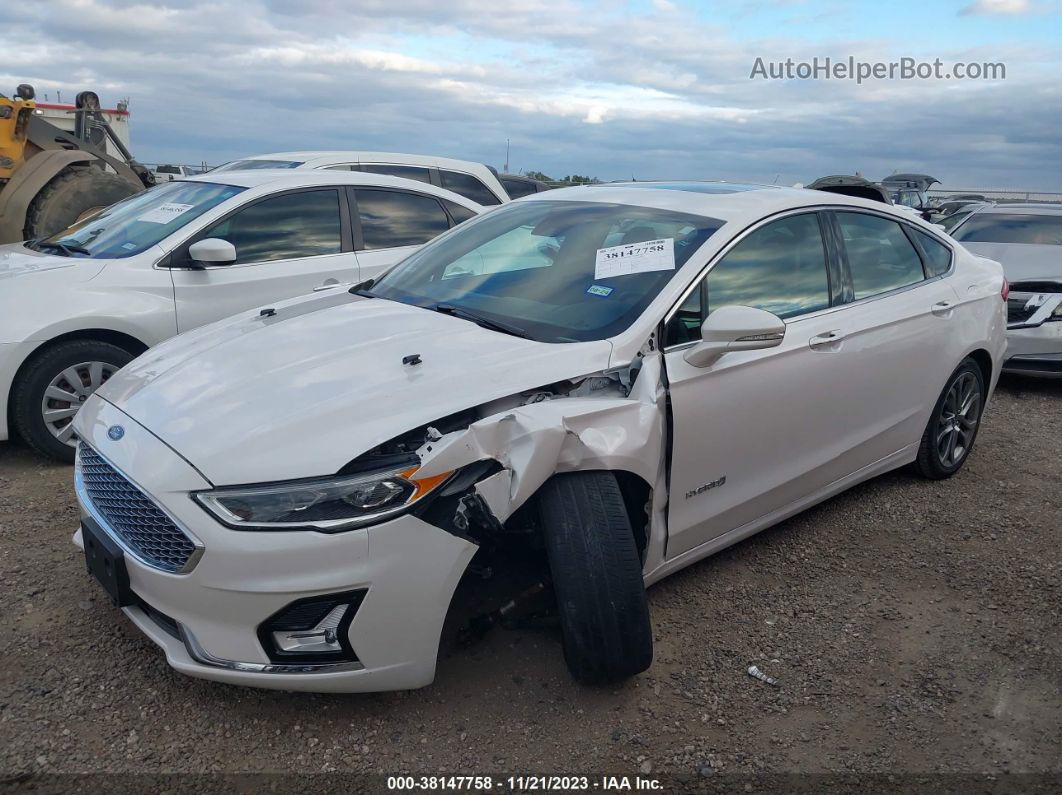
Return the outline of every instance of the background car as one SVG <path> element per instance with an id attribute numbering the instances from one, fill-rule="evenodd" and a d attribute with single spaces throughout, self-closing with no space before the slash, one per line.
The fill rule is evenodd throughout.
<path id="1" fill-rule="evenodd" d="M 372 278 L 435 236 L 483 211 L 481 206 L 455 193 L 424 183 L 361 172 L 248 170 L 216 173 L 170 182 L 133 196 L 49 238 L 0 247 L 0 440 L 8 438 L 10 426 L 38 452 L 72 461 L 74 446 L 72 419 L 85 399 L 117 370 L 146 349 L 178 333 L 272 301 Z"/>
<path id="2" fill-rule="evenodd" d="M 972 254 L 920 219 L 880 203 L 814 191 L 721 183 L 634 183 L 538 193 L 488 212 L 429 243 L 364 290 L 287 301 L 271 316 L 242 315 L 166 342 L 121 371 L 88 401 L 76 421 L 81 444 L 75 483 L 84 518 L 75 539 L 111 597 L 180 671 L 208 679 L 280 689 L 358 691 L 421 687 L 434 678 L 440 634 L 452 594 L 474 555 L 502 550 L 540 566 L 540 592 L 555 594 L 567 667 L 580 682 L 609 682 L 644 671 L 654 655 L 645 586 L 875 475 L 909 464 L 926 478 L 947 479 L 964 465 L 997 380 L 1005 346 L 1005 281 L 999 265 Z M 144 511 L 131 522 L 108 499 L 115 491 Z"/>
<path id="3" fill-rule="evenodd" d="M 980 206 L 969 213 L 950 233 L 970 251 L 1001 262 L 1011 286 L 1008 304 L 1008 347 L 1004 370 L 1028 375 L 1062 377 L 1062 204 L 1011 203 Z"/>
<path id="4" fill-rule="evenodd" d="M 498 178 L 511 199 L 515 199 L 536 193 L 547 191 L 553 188 L 543 181 L 520 175 L 506 174 L 499 174 Z"/>
<path id="5" fill-rule="evenodd" d="M 306 151 L 265 154 L 233 161 L 214 169 L 212 173 L 268 168 L 339 169 L 394 176 L 418 181 L 453 191 L 484 206 L 491 206 L 509 201 L 510 197 L 493 168 L 480 163 L 440 157 L 397 153 L 346 151 Z"/>

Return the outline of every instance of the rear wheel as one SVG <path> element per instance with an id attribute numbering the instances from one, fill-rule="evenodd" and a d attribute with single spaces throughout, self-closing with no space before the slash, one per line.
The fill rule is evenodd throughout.
<path id="1" fill-rule="evenodd" d="M 62 461 L 73 462 L 76 442 L 72 425 L 74 417 L 87 398 L 119 369 L 134 358 L 133 354 L 112 344 L 95 340 L 73 340 L 58 344 L 39 353 L 30 361 L 17 380 L 12 391 L 12 412 L 14 425 L 22 439 L 39 453 Z"/>
<path id="2" fill-rule="evenodd" d="M 617 480 L 611 472 L 581 472 L 556 475 L 543 486 L 537 501 L 560 618 L 566 664 L 575 679 L 592 684 L 618 681 L 646 670 L 653 660 L 652 635 L 640 557 Z"/>
<path id="3" fill-rule="evenodd" d="M 139 191 L 140 187 L 119 176 L 92 166 L 67 167 L 45 185 L 33 200 L 27 212 L 24 239 L 37 239 L 50 236 L 65 229 L 80 219 L 87 210 L 106 207 Z"/>
<path id="4" fill-rule="evenodd" d="M 931 479 L 942 479 L 950 477 L 961 469 L 973 446 L 979 427 L 985 399 L 984 377 L 979 366 L 973 359 L 966 358 L 949 379 L 937 403 L 923 435 L 914 469 L 924 477 Z"/>

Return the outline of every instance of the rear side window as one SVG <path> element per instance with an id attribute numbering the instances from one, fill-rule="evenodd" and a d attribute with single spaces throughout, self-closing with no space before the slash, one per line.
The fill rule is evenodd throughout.
<path id="1" fill-rule="evenodd" d="M 925 278 L 921 261 L 916 250 L 898 223 L 879 216 L 849 212 L 837 212 L 836 215 L 843 237 L 856 300 L 862 299 L 920 282 Z"/>
<path id="2" fill-rule="evenodd" d="M 476 215 L 473 211 L 465 207 L 454 202 L 443 199 L 443 202 L 453 219 L 455 224 L 459 224 L 472 218 Z"/>
<path id="3" fill-rule="evenodd" d="M 370 189 L 357 189 L 355 193 L 365 249 L 379 249 L 423 244 L 449 228 L 449 217 L 435 198 L 407 192 Z"/>
<path id="4" fill-rule="evenodd" d="M 499 199 L 478 179 L 470 175 L 452 171 L 440 170 L 441 185 L 445 188 L 483 205 L 496 205 L 501 203 Z"/>
<path id="5" fill-rule="evenodd" d="M 339 253 L 341 249 L 341 228 L 338 191 L 327 189 L 284 194 L 255 203 L 237 212 L 202 234 L 200 238 L 217 237 L 231 242 L 237 250 L 237 264 L 292 259 Z"/>
<path id="6" fill-rule="evenodd" d="M 501 181 L 504 188 L 505 188 L 511 199 L 516 199 L 536 192 L 536 186 L 534 183 L 521 180 L 506 179 L 502 178 Z"/>
<path id="7" fill-rule="evenodd" d="M 926 233 L 916 230 L 920 244 L 926 255 L 925 266 L 927 277 L 940 276 L 947 272 L 950 267 L 951 259 L 951 252 L 949 248 Z"/>
<path id="8" fill-rule="evenodd" d="M 956 230 L 954 237 L 958 240 L 966 242 L 987 242 L 1048 245 L 1062 245 L 1062 215 L 1005 214 L 1001 213 L 977 213 Z"/>
<path id="9" fill-rule="evenodd" d="M 418 181 L 431 184 L 429 168 L 422 167 L 388 164 L 363 164 L 359 166 L 353 166 L 351 170 L 358 170 L 367 173 L 380 174 Z"/>

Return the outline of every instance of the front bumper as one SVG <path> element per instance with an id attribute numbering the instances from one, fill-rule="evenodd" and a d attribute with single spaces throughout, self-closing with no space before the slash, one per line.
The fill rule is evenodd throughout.
<path id="1" fill-rule="evenodd" d="M 442 625 L 454 590 L 477 546 L 410 515 L 371 527 L 342 533 L 234 531 L 219 524 L 189 497 L 189 491 L 212 487 L 198 471 L 130 417 L 97 396 L 85 403 L 77 419 L 78 434 L 114 467 L 128 477 L 203 546 L 201 554 L 187 573 L 173 574 L 156 569 L 126 552 L 130 588 L 144 604 L 122 608 L 130 619 L 165 652 L 169 665 L 183 673 L 206 679 L 267 688 L 321 692 L 351 692 L 417 688 L 433 681 Z M 260 623 L 298 599 L 356 590 L 367 591 L 347 632 L 358 662 L 281 667 L 271 661 L 257 636 Z M 110 440 L 106 429 L 121 424 L 126 432 L 118 442 Z M 83 513 L 92 511 L 85 495 L 78 494 Z M 73 539 L 80 546 L 80 529 Z"/>
<path id="2" fill-rule="evenodd" d="M 1007 334 L 1007 356 L 1003 368 L 1005 372 L 1041 376 L 1062 377 L 1062 321 L 1053 320 L 1044 322 L 1038 326 L 1022 328 L 1009 328 Z"/>

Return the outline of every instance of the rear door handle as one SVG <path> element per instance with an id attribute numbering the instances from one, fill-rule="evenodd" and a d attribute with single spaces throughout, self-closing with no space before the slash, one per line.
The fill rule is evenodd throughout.
<path id="1" fill-rule="evenodd" d="M 329 279 L 324 283 L 313 288 L 313 291 L 316 292 L 332 289 L 339 286 L 339 282 L 333 279 Z"/>
<path id="2" fill-rule="evenodd" d="M 838 330 L 832 330 L 812 337 L 809 341 L 810 348 L 831 348 L 838 345 L 844 338 L 844 334 Z"/>
<path id="3" fill-rule="evenodd" d="M 954 307 L 953 303 L 945 300 L 935 303 L 931 308 L 931 313 L 939 317 L 945 317 L 951 314 Z"/>

